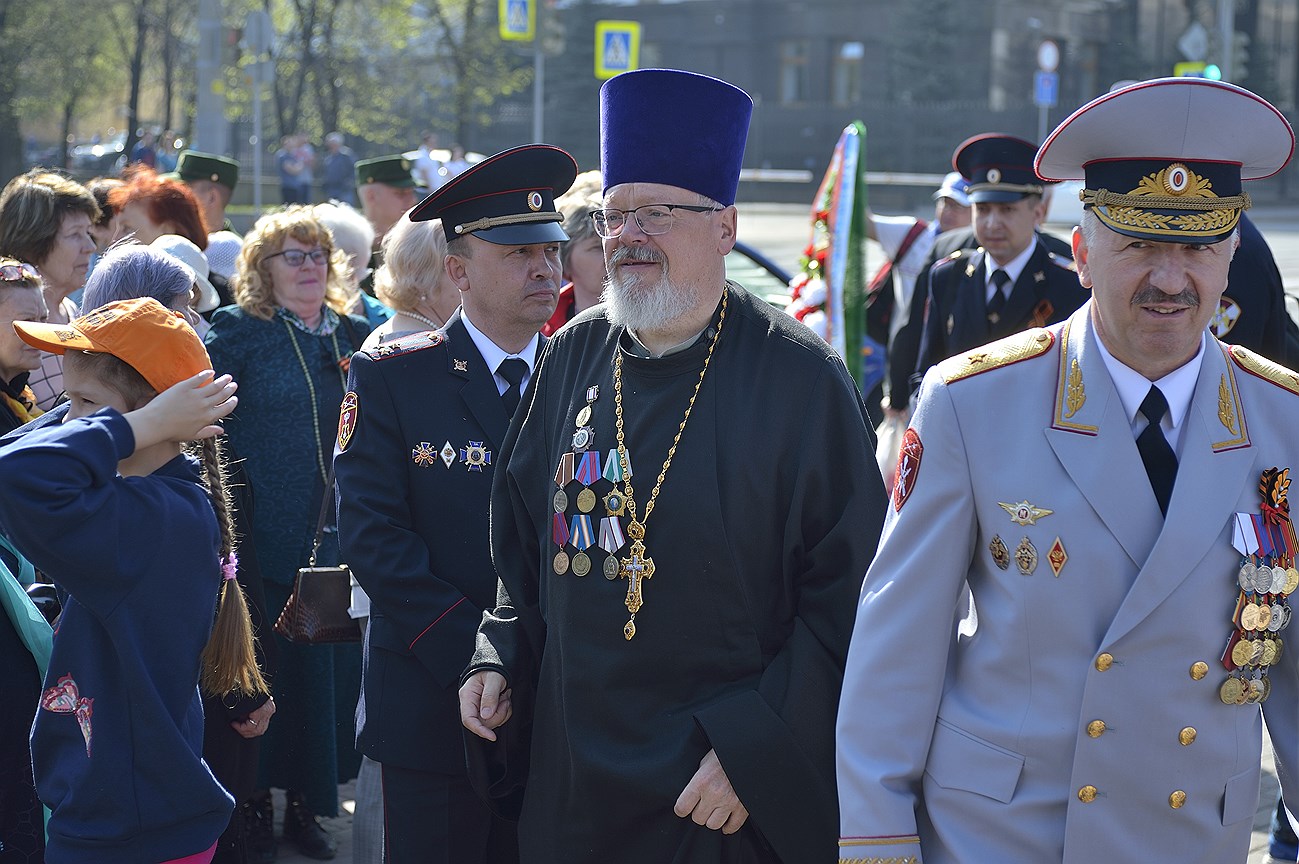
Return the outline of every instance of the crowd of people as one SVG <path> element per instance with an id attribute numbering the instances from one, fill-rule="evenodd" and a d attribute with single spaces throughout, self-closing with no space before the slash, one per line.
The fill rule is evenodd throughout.
<path id="1" fill-rule="evenodd" d="M 885 313 L 889 371 L 882 394 L 863 393 L 829 343 L 725 276 L 738 225 L 737 194 L 753 100 L 737 86 L 692 72 L 648 70 L 617 75 L 601 88 L 601 170 L 582 173 L 562 148 L 530 143 L 470 164 L 427 132 L 418 155 L 356 160 L 335 132 L 320 163 L 304 135 L 287 136 L 276 158 L 285 203 L 240 235 L 227 220 L 239 164 L 194 150 L 84 185 L 42 168 L 12 179 L 0 193 L 0 645 L 0 863 L 270 864 L 282 840 L 314 860 L 335 858 L 339 783 L 357 777 L 353 846 L 356 862 L 728 864 L 1114 860 L 1244 861 L 1256 802 L 1265 717 L 1285 795 L 1299 800 L 1299 652 L 1281 652 L 1299 574 L 1288 500 L 1299 339 L 1264 241 L 1246 218 L 1244 182 L 1276 174 L 1291 156 L 1294 133 L 1273 106 L 1232 85 L 1179 78 L 1136 84 L 1083 105 L 1040 146 L 1006 134 L 977 134 L 957 146 L 931 221 L 864 214 L 890 262 L 870 291 Z M 271 626 L 295 602 L 300 568 L 338 566 L 352 574 L 348 610 L 363 641 L 307 643 Z M 1068 245 L 1041 231 L 1052 183 L 1082 179 L 1085 212 Z M 1272 854 L 1294 861 L 1286 809 L 1278 801 Z M 1198 135 L 1226 118 L 1240 136 Z"/>

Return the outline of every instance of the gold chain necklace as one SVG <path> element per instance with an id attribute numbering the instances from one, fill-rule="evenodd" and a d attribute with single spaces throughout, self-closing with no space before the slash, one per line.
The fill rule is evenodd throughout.
<path id="1" fill-rule="evenodd" d="M 323 444 L 319 422 L 319 406 L 313 380 L 301 349 L 294 333 L 294 328 L 288 319 L 281 318 L 288 330 L 290 340 L 305 378 L 310 398 L 312 421 L 316 447 L 316 458 L 322 482 L 328 486 L 328 478 L 323 455 Z M 337 328 L 330 333 L 335 357 L 341 356 L 337 338 Z M 347 389 L 346 380 L 340 371 L 340 379 L 345 393 Z"/>
<path id="2" fill-rule="evenodd" d="M 620 559 L 619 577 L 627 580 L 628 584 L 625 605 L 631 616 L 623 629 L 625 639 L 630 641 L 636 633 L 635 618 L 643 603 L 643 581 L 653 577 L 656 565 L 645 553 L 645 529 L 705 378 L 725 320 L 729 291 L 724 289 L 717 332 L 709 346 L 705 362 L 678 429 L 645 507 L 644 519 L 638 522 L 624 435 L 622 388 L 622 352 L 618 351 L 615 359 L 614 376 L 617 446 L 623 477 L 625 505 L 631 519 L 626 534 L 631 538 L 630 557 Z"/>

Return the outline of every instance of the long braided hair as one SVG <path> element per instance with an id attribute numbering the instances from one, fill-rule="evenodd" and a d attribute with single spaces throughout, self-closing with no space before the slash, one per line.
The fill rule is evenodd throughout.
<path id="1" fill-rule="evenodd" d="M 220 551 L 223 577 L 219 597 L 218 610 L 212 633 L 202 655 L 201 687 L 208 695 L 221 696 L 236 690 L 245 695 L 268 694 L 269 689 L 257 664 L 251 619 L 243 591 L 235 577 L 238 567 L 233 520 L 222 449 L 218 438 L 210 437 L 194 444 L 195 455 L 199 460 L 220 532 Z"/>

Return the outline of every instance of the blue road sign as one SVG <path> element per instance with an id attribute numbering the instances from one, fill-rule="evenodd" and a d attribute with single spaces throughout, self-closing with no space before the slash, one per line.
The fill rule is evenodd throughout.
<path id="1" fill-rule="evenodd" d="M 1058 98 L 1058 86 L 1059 82 L 1058 73 L 1042 71 L 1036 71 L 1034 81 L 1034 103 L 1040 107 L 1052 107 L 1056 105 Z"/>

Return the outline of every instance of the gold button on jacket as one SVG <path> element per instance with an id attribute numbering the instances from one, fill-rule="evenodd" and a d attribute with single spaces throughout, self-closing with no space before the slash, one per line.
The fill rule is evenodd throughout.
<path id="1" fill-rule="evenodd" d="M 1186 793 L 1181 790 L 1177 790 L 1169 795 L 1169 806 L 1174 809 L 1179 809 L 1186 803 L 1187 797 Z"/>
<path id="2" fill-rule="evenodd" d="M 1098 655 L 1095 661 L 1095 668 L 1099 671 L 1103 672 L 1108 670 L 1111 666 L 1113 662 L 1113 656 L 1108 653 L 1103 653 Z"/>
<path id="3" fill-rule="evenodd" d="M 1086 730 L 1088 735 L 1093 738 L 1098 738 L 1107 730 L 1107 726 L 1103 720 L 1094 720 L 1087 724 Z"/>
<path id="4" fill-rule="evenodd" d="M 1197 730 L 1193 727 L 1189 727 L 1189 726 L 1182 729 L 1179 733 L 1178 740 L 1184 746 L 1192 744 L 1196 740 Z"/>
<path id="5" fill-rule="evenodd" d="M 1097 790 L 1095 786 L 1090 785 L 1086 785 L 1079 789 L 1077 795 L 1080 801 L 1087 803 L 1094 801 L 1097 795 Z"/>

